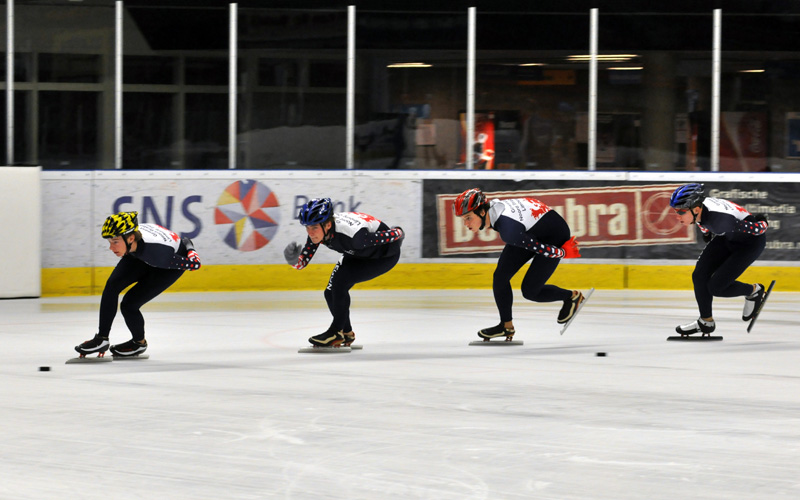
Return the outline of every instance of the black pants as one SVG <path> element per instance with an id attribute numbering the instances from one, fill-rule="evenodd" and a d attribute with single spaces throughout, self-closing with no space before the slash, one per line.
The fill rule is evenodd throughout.
<path id="1" fill-rule="evenodd" d="M 733 297 L 749 295 L 752 291 L 752 284 L 748 284 L 737 281 L 738 277 L 760 256 L 766 246 L 766 235 L 762 234 L 745 240 L 735 241 L 730 241 L 723 237 L 717 236 L 708 243 L 698 259 L 692 277 L 695 295 L 701 318 L 713 317 L 712 308 L 713 297 Z"/>
<path id="2" fill-rule="evenodd" d="M 108 337 L 116 314 L 119 294 L 131 284 L 136 283 L 123 297 L 119 308 L 134 340 L 140 341 L 145 338 L 144 321 L 140 308 L 172 285 L 185 272 L 183 270 L 155 268 L 134 257 L 126 256 L 121 258 L 107 281 L 101 297 L 98 334 Z"/>
<path id="3" fill-rule="evenodd" d="M 536 302 L 552 302 L 569 300 L 573 292 L 553 285 L 546 285 L 547 281 L 555 271 L 561 259 L 548 258 L 542 255 L 516 246 L 506 245 L 503 250 L 497 264 L 493 277 L 493 292 L 502 323 L 512 320 L 513 293 L 510 282 L 513 277 L 528 261 L 532 260 L 531 264 L 522 281 L 521 288 L 524 297 L 528 300 Z M 539 241 L 560 247 L 570 239 L 570 231 L 568 225 L 560 215 L 552 211 L 544 215 L 528 232 Z"/>
<path id="4" fill-rule="evenodd" d="M 350 320 L 350 308 L 351 300 L 349 291 L 355 284 L 371 280 L 391 270 L 397 263 L 401 255 L 399 254 L 378 259 L 359 259 L 346 255 L 337 263 L 332 272 L 327 286 L 324 293 L 325 298 L 333 318 L 330 328 L 337 331 L 349 332 L 353 330 Z"/>

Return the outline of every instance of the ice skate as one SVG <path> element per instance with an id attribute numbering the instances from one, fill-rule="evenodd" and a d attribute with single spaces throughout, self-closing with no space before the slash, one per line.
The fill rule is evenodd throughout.
<path id="1" fill-rule="evenodd" d="M 343 337 L 343 340 L 342 345 L 346 347 L 350 347 L 353 343 L 355 340 L 355 336 L 354 332 L 353 335 L 348 335 L 343 332 L 338 332 L 341 333 Z"/>
<path id="2" fill-rule="evenodd" d="M 513 337 L 516 331 L 512 328 L 505 328 L 503 322 L 502 322 L 495 326 L 483 329 L 478 332 L 478 336 L 483 340 L 471 342 L 469 345 L 522 345 L 524 341 L 514 341 Z M 498 338 L 500 337 L 505 337 L 504 341 L 493 341 L 490 339 Z"/>
<path id="3" fill-rule="evenodd" d="M 750 321 L 753 317 L 763 301 L 765 290 L 764 286 L 760 283 L 756 285 L 756 291 L 746 297 L 742 317 L 742 321 Z"/>
<path id="4" fill-rule="evenodd" d="M 560 311 L 557 319 L 557 323 L 562 324 L 567 323 L 576 313 L 585 299 L 584 295 L 579 291 L 577 291 L 577 295 L 572 296 L 569 300 L 565 301 Z"/>
<path id="5" fill-rule="evenodd" d="M 493 338 L 502 337 L 506 337 L 506 341 L 511 341 L 516 331 L 512 328 L 505 328 L 502 322 L 495 326 L 483 329 L 478 332 L 478 336 L 487 341 Z"/>
<path id="6" fill-rule="evenodd" d="M 776 282 L 775 280 L 772 280 L 768 288 L 763 292 L 763 285 L 758 284 L 762 291 L 760 298 L 753 311 L 750 318 L 750 322 L 747 328 L 747 332 L 750 333 L 774 287 Z M 749 297 L 746 302 L 745 311 L 747 310 L 747 302 L 749 301 Z"/>
<path id="7" fill-rule="evenodd" d="M 590 288 L 585 295 L 582 292 L 578 291 L 578 295 L 566 303 L 559 314 L 559 318 L 561 317 L 561 313 L 565 313 L 565 309 L 572 309 L 571 316 L 563 323 L 560 332 L 561 336 L 567 330 L 578 314 L 592 295 L 595 290 L 594 288 Z"/>
<path id="8" fill-rule="evenodd" d="M 143 340 L 140 342 L 132 339 L 122 344 L 114 345 L 110 346 L 111 353 L 116 358 L 120 358 L 139 357 L 147 350 L 147 341 Z"/>
<path id="9" fill-rule="evenodd" d="M 697 320 L 686 324 L 677 326 L 676 331 L 680 336 L 671 336 L 666 340 L 702 340 L 707 341 L 722 340 L 722 336 L 713 336 L 709 335 L 715 330 L 715 321 L 706 321 L 699 317 Z M 701 335 L 692 337 L 699 332 Z"/>
<path id="10" fill-rule="evenodd" d="M 318 335 L 308 338 L 313 347 L 302 348 L 297 351 L 300 353 L 340 353 L 351 352 L 352 347 L 345 345 L 346 340 L 355 341 L 354 334 L 351 339 L 347 339 L 345 335 L 340 331 L 335 331 L 331 329 Z"/>
<path id="11" fill-rule="evenodd" d="M 103 357 L 105 353 L 109 348 L 110 344 L 108 338 L 100 335 L 96 334 L 93 339 L 88 340 L 75 347 L 75 351 L 79 353 L 81 359 L 87 355 L 97 353 L 99 357 Z"/>
<path id="12" fill-rule="evenodd" d="M 313 336 L 308 339 L 311 344 L 316 347 L 340 347 L 345 340 L 344 336 L 341 332 L 330 329 L 329 330 L 320 334 Z"/>
<path id="13" fill-rule="evenodd" d="M 355 338 L 355 334 L 349 335 L 341 331 L 339 332 L 342 333 L 344 339 L 342 343 L 342 347 L 348 347 L 354 350 L 358 350 L 363 349 L 363 345 L 359 344 L 354 344 Z"/>

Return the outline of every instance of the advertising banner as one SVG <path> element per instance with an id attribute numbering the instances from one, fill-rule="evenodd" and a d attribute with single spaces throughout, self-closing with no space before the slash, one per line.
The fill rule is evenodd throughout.
<path id="1" fill-rule="evenodd" d="M 721 112 L 719 153 L 720 171 L 738 171 L 761 172 L 766 171 L 767 163 L 767 114 L 762 112 Z"/>
<path id="2" fill-rule="evenodd" d="M 481 182 L 460 180 L 425 180 L 423 186 L 423 257 L 485 257 L 497 254 L 505 246 L 493 230 L 483 231 L 477 235 L 468 231 L 454 214 L 452 205 L 456 196 L 466 189 L 479 186 L 490 199 L 531 197 L 542 201 L 564 217 L 580 244 L 582 257 L 598 259 L 696 259 L 703 246 L 698 229 L 681 226 L 669 204 L 669 196 L 679 183 L 641 183 L 614 181 L 533 180 L 529 181 L 487 180 Z M 760 260 L 797 260 L 800 255 L 800 216 L 796 213 L 800 201 L 800 186 L 790 183 L 753 183 L 742 189 L 737 183 L 706 183 L 706 194 L 712 197 L 723 198 L 738 204 L 752 213 L 763 213 L 769 216 L 768 246 Z"/>
<path id="3" fill-rule="evenodd" d="M 381 179 L 363 176 L 356 181 L 341 172 L 277 177 L 260 172 L 238 172 L 219 174 L 197 173 L 170 176 L 167 172 L 148 175 L 104 173 L 93 179 L 90 173 L 64 174 L 43 180 L 43 212 L 44 216 L 42 268 L 114 266 L 117 260 L 101 237 L 101 226 L 108 215 L 121 211 L 139 211 L 139 223 L 155 223 L 192 239 L 204 264 L 284 264 L 283 249 L 290 241 L 305 243 L 306 232 L 296 219 L 299 208 L 312 197 L 330 197 L 337 211 L 352 211 L 370 214 L 390 225 L 403 227 L 407 232 L 403 254 L 419 256 L 418 210 L 409 209 L 420 205 L 420 181 Z M 314 262 L 336 262 L 340 254 L 322 249 L 314 258 Z M 69 214 L 68 222 L 60 223 L 59 214 Z"/>

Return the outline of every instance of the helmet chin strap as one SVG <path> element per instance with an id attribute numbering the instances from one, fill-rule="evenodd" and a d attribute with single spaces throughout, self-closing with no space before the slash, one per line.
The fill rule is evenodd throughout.
<path id="1" fill-rule="evenodd" d="M 479 228 L 479 230 L 483 230 L 485 227 L 486 223 L 486 219 L 488 215 L 488 210 L 484 209 L 484 213 L 481 217 L 479 214 L 479 216 L 481 219 L 481 225 Z"/>
<path id="2" fill-rule="evenodd" d="M 131 251 L 131 243 L 130 243 L 127 238 L 133 233 L 129 233 L 127 234 L 122 236 L 124 243 L 125 241 L 126 249 L 126 254 L 129 254 Z"/>
<path id="3" fill-rule="evenodd" d="M 331 216 L 331 218 L 327 220 L 331 222 L 330 230 L 326 232 L 324 225 L 326 221 L 322 222 L 320 226 L 322 230 L 323 234 L 323 241 L 328 241 L 332 235 L 334 228 L 335 222 Z"/>
<path id="4" fill-rule="evenodd" d="M 692 224 L 696 224 L 697 222 L 697 218 L 699 214 L 694 212 L 692 208 L 691 212 L 693 215 L 693 220 Z M 699 211 L 702 212 L 702 211 L 703 210 Z"/>

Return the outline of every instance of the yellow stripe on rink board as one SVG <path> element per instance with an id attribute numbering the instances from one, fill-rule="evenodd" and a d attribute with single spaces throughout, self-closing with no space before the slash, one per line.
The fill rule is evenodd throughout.
<path id="1" fill-rule="evenodd" d="M 287 265 L 206 265 L 198 271 L 186 272 L 167 292 L 229 291 L 323 290 L 334 264 L 313 264 L 299 271 Z M 625 289 L 692 290 L 691 275 L 694 265 L 680 266 L 601 264 L 571 264 L 560 266 L 548 282 L 565 288 L 578 289 Z M 490 289 L 495 263 L 435 263 L 405 264 L 401 263 L 388 273 L 374 280 L 356 285 L 360 289 Z M 113 268 L 62 268 L 42 269 L 42 296 L 97 295 L 101 293 L 104 285 Z M 776 291 L 800 291 L 800 267 L 751 267 L 739 280 L 746 282 L 768 283 L 777 278 Z M 519 288 L 527 266 L 512 281 L 512 287 Z"/>

